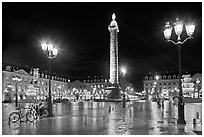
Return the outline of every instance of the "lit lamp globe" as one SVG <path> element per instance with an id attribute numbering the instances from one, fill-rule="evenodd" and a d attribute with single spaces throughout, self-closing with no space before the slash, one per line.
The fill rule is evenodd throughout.
<path id="1" fill-rule="evenodd" d="M 175 23 L 174 30 L 177 36 L 178 36 L 177 40 L 179 41 L 177 43 L 176 43 L 171 40 L 169 40 L 171 37 L 172 32 L 172 28 L 169 23 L 170 22 L 166 22 L 165 28 L 163 33 L 164 33 L 165 40 L 166 38 L 168 42 L 169 41 L 170 41 L 174 43 L 175 44 L 183 44 L 187 39 L 192 38 L 192 36 L 194 33 L 195 29 L 195 25 L 193 23 L 189 23 L 185 25 L 186 31 L 186 32 L 189 37 L 182 42 L 180 42 L 181 39 L 180 36 L 183 30 L 183 26 L 182 22 L 177 19 L 179 18 L 177 18 Z"/>
<path id="2" fill-rule="evenodd" d="M 183 24 L 177 20 L 179 19 L 177 17 L 176 22 L 174 28 L 175 32 L 178 37 L 178 40 L 180 40 L 180 36 L 182 32 L 183 28 Z"/>
<path id="3" fill-rule="evenodd" d="M 156 74 L 155 79 L 158 80 L 159 78 L 158 74 L 157 76 Z"/>
<path id="4" fill-rule="evenodd" d="M 56 56 L 58 52 L 58 49 L 54 48 L 53 48 L 52 52 L 53 50 L 53 55 Z"/>
<path id="5" fill-rule="evenodd" d="M 195 29 L 195 25 L 191 24 L 189 24 L 185 26 L 186 28 L 187 35 L 191 37 L 193 34 Z"/>
<path id="6" fill-rule="evenodd" d="M 121 71 L 123 75 L 124 77 L 127 72 L 125 68 L 121 68 Z"/>
<path id="7" fill-rule="evenodd" d="M 170 39 L 172 31 L 172 28 L 169 24 L 169 22 L 166 22 L 164 33 L 164 37 L 168 40 Z"/>

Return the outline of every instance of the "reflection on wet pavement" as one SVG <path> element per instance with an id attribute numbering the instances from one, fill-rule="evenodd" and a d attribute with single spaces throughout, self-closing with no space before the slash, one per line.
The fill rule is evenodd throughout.
<path id="1" fill-rule="evenodd" d="M 17 123 L 8 125 L 8 113 L 12 112 L 12 105 L 3 106 L 2 124 L 3 130 L 3 134 L 17 135 L 17 134 L 40 135 L 51 135 L 49 134 L 62 135 L 68 134 L 77 135 L 141 135 L 167 135 L 172 134 L 176 135 L 187 134 L 193 134 L 192 129 L 199 129 L 202 126 L 192 127 L 193 124 L 191 123 L 189 114 L 186 116 L 187 120 L 187 125 L 176 125 L 177 112 L 177 108 L 173 106 L 171 102 L 165 101 L 164 108 L 159 108 L 155 102 L 147 101 L 143 102 L 127 102 L 126 107 L 122 107 L 122 103 L 112 102 L 75 102 L 63 104 L 64 103 L 53 104 L 53 112 L 55 116 L 51 118 L 46 118 L 38 120 L 33 123 Z M 189 105 L 186 105 L 186 109 L 188 109 Z M 198 108 L 194 108 L 194 110 L 198 111 Z"/>

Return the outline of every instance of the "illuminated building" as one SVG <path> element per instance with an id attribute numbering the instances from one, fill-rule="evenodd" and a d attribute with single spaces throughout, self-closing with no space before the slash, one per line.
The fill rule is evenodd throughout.
<path id="1" fill-rule="evenodd" d="M 155 75 L 154 75 L 150 73 L 146 76 L 145 76 L 143 81 L 144 89 L 145 94 L 151 96 L 153 99 L 158 92 L 159 96 L 164 96 L 167 98 L 169 98 L 169 96 L 173 97 L 174 96 L 178 96 L 179 92 L 178 88 L 179 84 L 178 74 L 170 72 L 165 72 L 167 73 L 160 74 L 158 80 L 155 79 Z M 202 78 L 200 71 L 198 72 L 199 71 L 193 72 L 194 71 L 186 73 L 183 76 L 182 82 L 183 94 L 184 97 L 194 97 L 194 95 L 193 94 L 198 90 L 201 92 L 197 92 L 202 96 L 201 88 Z M 186 82 L 185 84 L 184 79 L 187 76 L 189 76 L 189 80 L 187 84 Z M 198 86 L 196 88 L 196 81 L 200 80 L 198 81 L 200 81 Z"/>
<path id="2" fill-rule="evenodd" d="M 15 98 L 15 84 L 12 78 L 16 76 L 20 78 L 21 79 L 18 83 L 18 99 L 22 101 L 23 102 L 32 102 L 40 100 L 46 100 L 46 99 L 48 95 L 48 73 L 44 72 L 39 72 L 38 77 L 36 82 L 35 80 L 34 69 L 30 68 L 16 66 L 9 64 L 3 64 L 2 67 L 2 101 L 9 102 L 14 102 Z M 67 84 L 70 80 L 56 75 L 52 75 L 51 80 L 52 78 L 52 89 L 53 99 L 55 99 L 67 92 Z"/>
<path id="3" fill-rule="evenodd" d="M 94 76 L 95 77 L 91 77 L 75 80 L 67 84 L 68 94 L 69 95 L 68 99 L 74 101 L 88 101 L 93 100 L 95 101 L 100 100 L 104 100 L 106 97 L 105 89 L 111 84 L 108 81 L 108 79 L 104 78 L 101 76 L 100 77 Z"/>
<path id="4" fill-rule="evenodd" d="M 15 66 L 10 64 L 3 64 L 2 67 L 2 101 L 5 102 L 14 102 L 15 100 L 15 83 L 12 79 L 13 77 L 18 76 L 21 80 L 18 84 L 18 97 L 19 101 L 26 102 L 31 102 L 38 101 L 40 100 L 45 101 L 48 96 L 48 90 L 49 86 L 48 81 L 48 76 L 49 76 L 47 72 L 38 71 L 38 75 L 34 70 L 36 69 Z M 101 77 L 103 76 L 97 77 L 97 76 L 80 79 L 65 78 L 57 75 L 56 74 L 52 74 L 51 81 L 52 86 L 51 92 L 52 90 L 52 100 L 56 100 L 59 99 L 61 100 L 66 99 L 74 101 L 78 101 L 99 100 L 103 100 L 106 96 L 105 90 L 110 84 L 107 78 Z M 37 74 L 37 79 L 36 77 Z"/>

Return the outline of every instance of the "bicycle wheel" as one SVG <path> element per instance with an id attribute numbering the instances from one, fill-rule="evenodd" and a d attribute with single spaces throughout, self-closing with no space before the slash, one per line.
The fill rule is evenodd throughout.
<path id="1" fill-rule="evenodd" d="M 33 115 L 34 115 L 34 119 L 37 120 L 38 118 L 39 117 L 37 112 L 34 112 Z"/>
<path id="2" fill-rule="evenodd" d="M 33 112 L 31 111 L 30 111 L 26 113 L 26 117 L 27 121 L 32 122 L 35 120 L 35 117 Z"/>
<path id="3" fill-rule="evenodd" d="M 13 123 L 17 122 L 20 118 L 20 114 L 17 112 L 12 112 L 9 116 L 9 121 L 11 121 Z"/>

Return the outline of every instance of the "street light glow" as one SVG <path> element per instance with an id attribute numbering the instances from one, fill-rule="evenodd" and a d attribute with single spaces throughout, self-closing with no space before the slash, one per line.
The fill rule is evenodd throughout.
<path id="1" fill-rule="evenodd" d="M 43 51 L 47 50 L 47 45 L 44 43 L 41 44 Z"/>
<path id="2" fill-rule="evenodd" d="M 155 79 L 158 80 L 159 78 L 158 74 L 157 76 L 156 74 Z"/>
<path id="3" fill-rule="evenodd" d="M 164 35 L 166 39 L 170 39 L 172 31 L 172 28 L 169 24 L 169 22 L 166 22 L 164 33 Z"/>
<path id="4" fill-rule="evenodd" d="M 191 24 L 192 25 L 186 25 L 185 28 L 186 26 L 186 31 L 188 36 L 192 36 L 194 32 L 195 28 L 195 25 Z"/>
<path id="5" fill-rule="evenodd" d="M 175 45 L 182 44 L 186 41 L 191 38 L 193 38 L 192 36 L 195 30 L 195 25 L 193 24 L 186 24 L 185 26 L 186 30 L 186 32 L 189 37 L 188 37 L 184 40 L 181 42 L 181 40 L 180 36 L 183 30 L 183 29 L 184 24 L 183 26 L 182 22 L 179 21 L 177 17 L 176 22 L 174 28 L 174 30 L 177 36 L 178 36 L 177 41 L 177 42 L 172 41 L 174 40 L 170 40 L 172 31 L 172 28 L 169 24 L 169 22 L 166 22 L 165 29 L 163 32 L 164 33 L 164 37 L 166 38 L 168 42 L 171 42 L 175 44 Z"/>
<path id="6" fill-rule="evenodd" d="M 56 56 L 58 52 L 58 49 L 54 48 L 53 49 L 53 55 Z"/>
<path id="7" fill-rule="evenodd" d="M 181 23 L 177 23 L 179 24 L 176 24 L 175 28 L 174 26 L 175 32 L 178 36 L 181 35 L 183 29 L 183 25 Z"/>
<path id="8" fill-rule="evenodd" d="M 53 45 L 51 44 L 46 45 L 48 46 L 48 51 L 52 51 L 53 49 Z"/>
<path id="9" fill-rule="evenodd" d="M 124 77 L 127 72 L 125 67 L 123 67 L 122 66 L 121 71 L 123 75 Z"/>
<path id="10" fill-rule="evenodd" d="M 116 16 L 114 12 L 112 15 L 112 20 L 115 20 Z"/>

